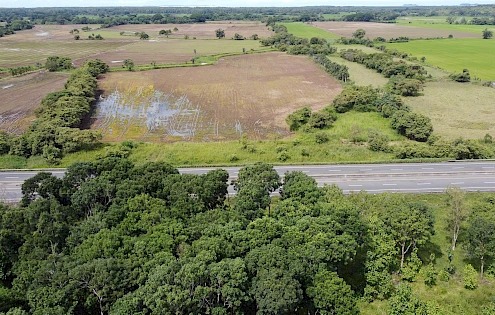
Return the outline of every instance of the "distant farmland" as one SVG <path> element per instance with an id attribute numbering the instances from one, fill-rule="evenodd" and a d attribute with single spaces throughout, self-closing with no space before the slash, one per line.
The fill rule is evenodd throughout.
<path id="1" fill-rule="evenodd" d="M 481 37 L 481 33 L 478 35 L 472 33 L 449 30 L 425 28 L 414 27 L 392 24 L 364 22 L 313 22 L 312 25 L 332 33 L 342 36 L 351 37 L 353 32 L 358 29 L 363 29 L 367 32 L 365 37 L 372 39 L 378 37 L 382 37 L 388 39 L 403 36 L 411 38 L 425 38 L 442 37 L 446 38 L 450 35 L 452 35 L 456 38 L 470 38 Z"/>
<path id="2" fill-rule="evenodd" d="M 100 81 L 100 87 L 104 92 L 93 117 L 91 128 L 101 130 L 106 141 L 119 141 L 128 139 L 165 142 L 179 140 L 206 141 L 237 139 L 243 134 L 252 139 L 264 139 L 285 136 L 289 134 L 284 118 L 295 109 L 307 106 L 317 109 L 330 104 L 333 99 L 341 90 L 341 85 L 306 57 L 292 56 L 281 53 L 264 53 L 223 58 L 215 65 L 202 67 L 165 69 L 142 72 L 124 72 L 105 74 Z"/>
<path id="3" fill-rule="evenodd" d="M 454 39 L 444 40 L 421 40 L 404 43 L 387 44 L 387 48 L 394 48 L 400 51 L 409 53 L 419 58 L 425 55 L 427 63 L 444 69 L 453 72 L 462 72 L 465 68 L 469 70 L 472 77 L 477 77 L 484 80 L 490 80 L 495 81 L 495 63 L 493 57 L 493 53 L 495 50 L 495 39 L 484 40 L 482 39 Z"/>

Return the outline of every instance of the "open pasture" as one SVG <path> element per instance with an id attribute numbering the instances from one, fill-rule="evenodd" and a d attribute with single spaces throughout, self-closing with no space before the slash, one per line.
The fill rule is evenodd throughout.
<path id="1" fill-rule="evenodd" d="M 401 25 L 381 23 L 361 22 L 313 22 L 313 25 L 339 36 L 352 37 L 352 33 L 359 29 L 364 29 L 366 33 L 365 37 L 372 39 L 378 37 L 382 37 L 388 39 L 403 36 L 411 38 L 427 38 L 442 37 L 446 38 L 450 35 L 452 35 L 456 38 L 466 38 L 481 37 L 481 33 L 477 35 L 472 33 L 449 30 L 435 29 L 405 26 Z"/>
<path id="2" fill-rule="evenodd" d="M 263 53 L 223 58 L 214 66 L 162 69 L 143 72 L 122 72 L 105 74 L 98 84 L 104 92 L 103 97 L 98 103 L 92 122 L 91 128 L 101 130 L 106 141 L 138 140 L 167 142 L 177 140 L 208 141 L 237 139 L 243 134 L 252 139 L 265 139 L 282 137 L 289 134 L 284 118 L 294 110 L 306 106 L 318 109 L 328 105 L 341 90 L 340 84 L 306 57 L 289 55 L 282 53 Z"/>
<path id="3" fill-rule="evenodd" d="M 401 17 L 397 18 L 396 22 L 400 25 L 418 27 L 434 29 L 465 32 L 477 34 L 481 38 L 482 30 L 487 28 L 495 32 L 495 26 L 491 25 L 479 25 L 457 24 L 450 24 L 446 22 L 447 16 L 440 16 L 426 17 L 423 16 L 419 17 Z M 468 21 L 472 19 L 472 17 L 464 17 Z M 456 17 L 456 20 L 458 21 L 463 17 Z"/>
<path id="4" fill-rule="evenodd" d="M 326 40 L 332 39 L 336 39 L 340 38 L 340 36 L 320 28 L 307 24 L 300 22 L 294 22 L 290 23 L 279 23 L 287 27 L 288 33 L 290 33 L 297 37 L 303 38 L 307 38 L 318 37 L 328 39 Z"/>
<path id="5" fill-rule="evenodd" d="M 444 82 L 427 82 L 422 95 L 417 97 L 406 99 L 406 103 L 416 112 L 424 114 L 431 118 L 435 133 L 453 139 L 461 137 L 466 138 L 481 138 L 488 133 L 495 136 L 495 109 L 494 105 L 495 95 L 495 89 L 476 85 L 468 83 L 460 83 L 449 81 Z"/>
<path id="6" fill-rule="evenodd" d="M 163 39 L 158 40 L 140 41 L 125 46 L 113 51 L 109 51 L 74 60 L 75 65 L 83 64 L 84 60 L 98 58 L 104 61 L 111 67 L 122 66 L 124 59 L 131 59 L 137 65 L 150 64 L 153 60 L 158 64 L 190 62 L 193 57 L 200 56 L 227 53 L 241 53 L 243 48 L 247 51 L 261 49 L 259 41 L 251 40 L 228 40 L 224 39 L 218 40 L 203 40 L 199 39 L 195 40 Z"/>
<path id="7" fill-rule="evenodd" d="M 247 38 L 251 37 L 253 34 L 257 34 L 260 38 L 272 36 L 273 34 L 264 23 L 260 22 L 242 21 L 216 21 L 214 22 L 192 24 L 136 24 L 120 25 L 106 29 L 107 31 L 118 32 L 116 33 L 125 32 L 131 33 L 138 32 L 145 32 L 152 38 L 166 38 L 166 36 L 159 36 L 159 30 L 173 30 L 172 34 L 167 36 L 170 38 L 183 38 L 187 35 L 191 39 L 195 37 L 198 39 L 216 39 L 216 30 L 221 29 L 225 31 L 225 39 L 233 39 L 235 32 Z M 179 31 L 173 31 L 175 27 Z"/>
<path id="8" fill-rule="evenodd" d="M 12 133 L 18 134 L 27 129 L 34 118 L 33 111 L 40 103 L 47 93 L 61 90 L 68 78 L 68 74 L 58 73 L 49 73 L 44 71 L 25 75 L 25 76 L 2 80 L 0 83 L 0 130 L 6 131 Z"/>
<path id="9" fill-rule="evenodd" d="M 495 81 L 495 64 L 493 60 L 493 53 L 495 50 L 495 39 L 484 40 L 482 39 L 458 39 L 457 38 L 444 40 L 424 40 L 412 41 L 405 43 L 399 43 L 387 44 L 387 48 L 394 48 L 400 51 L 407 52 L 418 58 L 425 56 L 428 64 L 434 65 L 449 71 L 461 73 L 465 69 L 469 70 L 472 78 L 476 77 L 480 79 Z"/>

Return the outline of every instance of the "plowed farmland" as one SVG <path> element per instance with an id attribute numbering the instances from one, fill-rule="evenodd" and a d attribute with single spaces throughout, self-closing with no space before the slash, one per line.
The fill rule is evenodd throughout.
<path id="1" fill-rule="evenodd" d="M 104 92 L 93 115 L 91 128 L 101 130 L 106 141 L 119 141 L 128 139 L 165 142 L 177 140 L 209 141 L 237 139 L 243 134 L 252 139 L 263 139 L 285 136 L 289 134 L 284 118 L 293 110 L 306 106 L 316 109 L 327 106 L 341 90 L 341 85 L 306 57 L 292 56 L 282 53 L 265 53 L 237 56 L 220 59 L 216 65 L 200 67 L 163 69 L 143 72 L 122 72 L 105 74 L 99 81 L 100 87 Z"/>
<path id="2" fill-rule="evenodd" d="M 111 31 L 126 32 L 139 32 L 143 31 L 147 33 L 152 37 L 157 36 L 159 31 L 163 29 L 167 30 L 177 28 L 179 31 L 174 31 L 168 38 L 183 38 L 186 34 L 190 38 L 196 37 L 198 39 L 212 39 L 216 38 L 215 30 L 222 29 L 225 31 L 225 38 L 228 39 L 233 38 L 234 34 L 237 33 L 247 38 L 256 33 L 260 38 L 272 36 L 273 34 L 264 23 L 260 22 L 240 21 L 223 21 L 221 22 L 213 22 L 194 24 L 150 24 L 128 25 L 122 25 L 109 28 L 107 30 Z"/>
<path id="3" fill-rule="evenodd" d="M 29 127 L 30 123 L 34 120 L 33 111 L 40 103 L 47 93 L 61 90 L 68 78 L 68 74 L 58 73 L 49 73 L 41 72 L 7 80 L 0 81 L 0 130 L 6 131 L 12 133 L 18 134 L 25 130 Z"/>
<path id="4" fill-rule="evenodd" d="M 479 38 L 481 34 L 476 34 L 451 30 L 432 29 L 416 27 L 412 27 L 393 24 L 362 22 L 313 22 L 312 25 L 323 29 L 340 36 L 352 37 L 352 33 L 359 29 L 364 29 L 366 32 L 366 37 L 372 38 L 381 37 L 388 39 L 403 36 L 411 38 L 427 38 L 442 37 L 446 38 L 450 35 L 452 35 L 456 38 Z"/>

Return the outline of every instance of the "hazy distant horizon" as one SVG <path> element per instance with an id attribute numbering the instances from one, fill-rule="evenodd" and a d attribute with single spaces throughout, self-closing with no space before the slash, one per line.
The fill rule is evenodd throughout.
<path id="1" fill-rule="evenodd" d="M 300 0 L 273 0 L 269 1 L 265 0 L 186 0 L 179 4 L 177 0 L 93 0 L 74 0 L 64 5 L 60 5 L 61 1 L 57 0 L 25 0 L 17 1 L 14 6 L 12 0 L 0 0 L 0 7 L 5 8 L 21 8 L 50 7 L 111 7 L 134 6 L 153 6 L 176 7 L 296 7 L 319 6 L 402 6 L 405 4 L 415 4 L 419 6 L 454 6 L 466 3 L 473 4 L 495 4 L 494 0 L 463 1 L 453 4 L 447 1 L 430 1 L 426 0 L 398 2 L 394 0 L 356 0 L 352 1 L 338 0 L 331 2 L 323 0 L 302 1 Z"/>

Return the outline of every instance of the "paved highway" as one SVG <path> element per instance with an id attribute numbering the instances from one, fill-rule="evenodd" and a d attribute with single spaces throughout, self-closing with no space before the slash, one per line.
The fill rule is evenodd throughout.
<path id="1" fill-rule="evenodd" d="M 320 186 L 327 184 L 335 184 L 342 188 L 345 193 L 356 191 L 365 190 L 371 193 L 380 193 L 385 191 L 415 193 L 428 193 L 443 192 L 448 185 L 458 186 L 468 191 L 495 191 L 495 162 L 445 162 L 441 163 L 374 164 L 332 165 L 286 166 L 275 166 L 276 171 L 282 176 L 285 172 L 300 171 L 314 178 Z M 20 187 L 24 180 L 36 175 L 37 171 L 2 171 L 0 175 L 0 199 L 9 202 L 19 201 L 22 196 Z M 180 173 L 197 174 L 205 173 L 215 168 L 179 168 Z M 237 177 L 240 167 L 222 168 L 229 172 L 231 181 Z M 51 170 L 53 174 L 59 177 L 63 176 L 65 170 Z M 233 193 L 232 186 L 228 192 Z"/>

